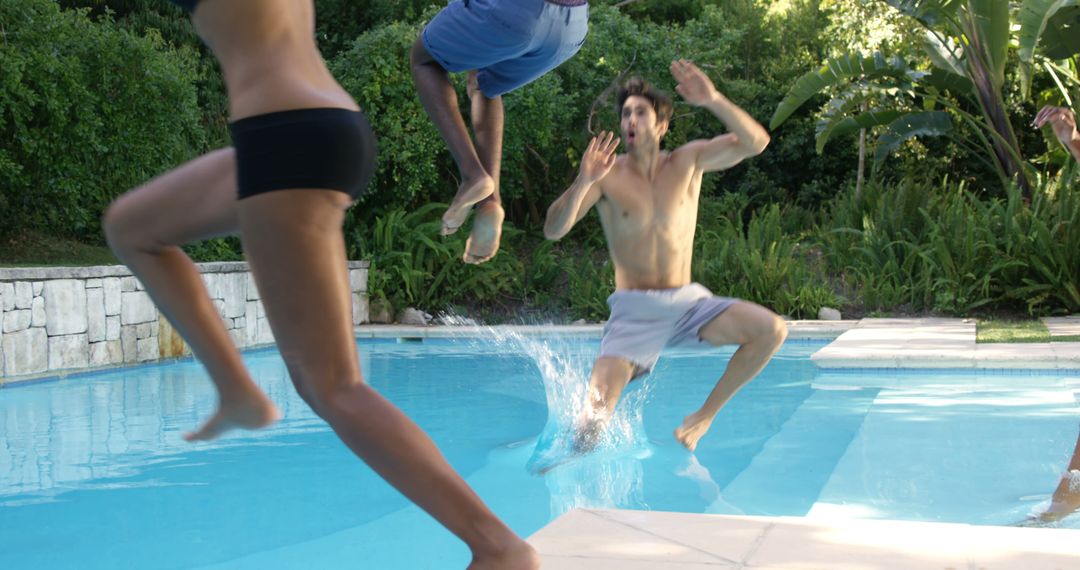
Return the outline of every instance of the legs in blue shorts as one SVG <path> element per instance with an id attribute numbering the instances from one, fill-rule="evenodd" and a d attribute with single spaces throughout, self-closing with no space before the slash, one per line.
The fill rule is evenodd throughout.
<path id="1" fill-rule="evenodd" d="M 587 31 L 588 5 L 568 6 L 543 0 L 455 0 L 432 19 L 414 45 L 411 59 L 413 75 L 420 98 L 458 165 L 462 178 L 457 194 L 443 217 L 443 235 L 453 234 L 462 225 L 475 204 L 477 215 L 463 258 L 468 263 L 481 263 L 493 257 L 498 250 L 503 216 L 499 189 L 503 122 L 502 95 L 538 78 L 574 55 L 584 41 Z M 471 120 L 476 139 L 475 147 L 459 110 L 457 96 L 447 73 L 468 71 Z"/>

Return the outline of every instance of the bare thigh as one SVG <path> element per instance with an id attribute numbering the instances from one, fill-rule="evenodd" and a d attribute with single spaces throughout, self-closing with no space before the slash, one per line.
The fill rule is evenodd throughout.
<path id="1" fill-rule="evenodd" d="M 159 176 L 118 198 L 110 207 L 106 215 L 105 225 L 110 241 L 120 248 L 134 247 L 144 251 L 166 246 L 177 245 L 235 233 L 238 228 L 238 218 L 235 153 L 233 148 L 227 147 L 204 155 Z"/>
<path id="2" fill-rule="evenodd" d="M 336 388 L 345 387 L 361 381 L 356 346 L 353 333 L 351 290 L 348 275 L 345 244 L 341 228 L 351 198 L 346 194 L 332 190 L 300 189 L 267 192 L 239 201 L 239 221 L 244 249 L 276 341 L 293 379 L 305 397 L 319 397 Z"/>
<path id="3" fill-rule="evenodd" d="M 764 307 L 748 301 L 738 301 L 702 327 L 699 333 L 701 339 L 715 346 L 735 344 L 739 345 L 746 344 L 772 328 L 777 317 L 775 313 Z"/>

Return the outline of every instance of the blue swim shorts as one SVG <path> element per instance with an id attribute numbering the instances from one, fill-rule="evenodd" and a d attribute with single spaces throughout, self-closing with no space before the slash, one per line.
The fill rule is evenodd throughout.
<path id="1" fill-rule="evenodd" d="M 430 21 L 421 35 L 421 40 L 428 53 L 449 72 L 476 70 L 480 90 L 489 98 L 500 96 L 535 80 L 573 56 L 584 42 L 588 28 L 588 4 L 571 5 L 574 0 L 454 0 Z"/>

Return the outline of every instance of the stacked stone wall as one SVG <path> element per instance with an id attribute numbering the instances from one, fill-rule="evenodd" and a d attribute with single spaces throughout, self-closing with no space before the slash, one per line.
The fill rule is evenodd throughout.
<path id="1" fill-rule="evenodd" d="M 71 268 L 20 268 L 0 269 L 0 381 L 91 368 L 114 366 L 184 356 L 191 352 L 168 321 L 158 310 L 137 278 L 122 266 Z M 234 342 L 241 349 L 274 343 L 273 337 L 254 282 L 245 262 L 199 264 L 208 291 Z M 369 321 L 366 289 L 368 266 L 367 262 L 350 262 L 349 272 L 353 301 L 353 321 L 356 325 Z"/>

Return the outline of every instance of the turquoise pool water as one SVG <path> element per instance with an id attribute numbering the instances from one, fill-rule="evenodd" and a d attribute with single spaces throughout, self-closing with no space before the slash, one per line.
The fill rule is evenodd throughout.
<path id="1" fill-rule="evenodd" d="M 611 438 L 599 452 L 536 476 L 527 466 L 559 459 L 564 433 L 598 347 L 595 341 L 555 338 L 528 340 L 506 336 L 420 343 L 360 340 L 363 370 L 372 384 L 415 419 L 487 502 L 519 533 L 527 536 L 572 507 L 600 507 L 712 513 L 861 517 L 992 524 L 1016 523 L 1047 500 L 1071 454 L 1080 430 L 1080 372 L 820 372 L 808 359 L 824 342 L 789 342 L 776 359 L 723 410 L 694 455 L 679 447 L 670 433 L 704 398 L 732 352 L 668 353 L 654 374 L 628 394 Z M 245 356 L 258 380 L 283 409 L 285 419 L 271 430 L 231 436 L 214 444 L 188 445 L 179 438 L 214 408 L 214 392 L 199 364 L 191 362 L 154 365 L 0 389 L 0 568 L 212 568 L 265 569 L 328 568 L 464 568 L 469 555 L 463 546 L 356 460 L 294 393 L 276 351 L 258 351 Z"/>

